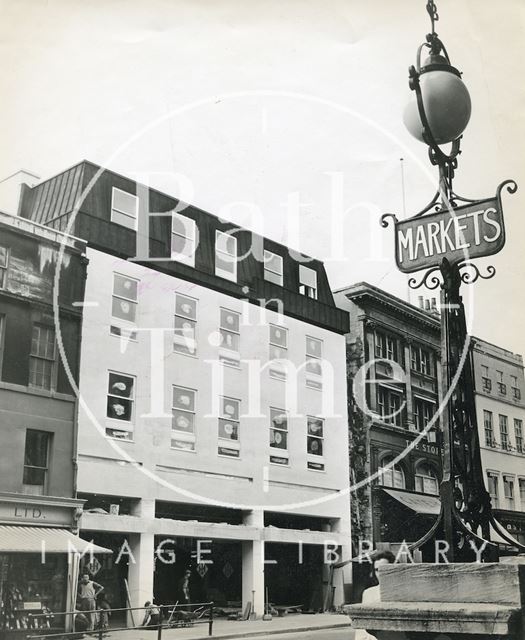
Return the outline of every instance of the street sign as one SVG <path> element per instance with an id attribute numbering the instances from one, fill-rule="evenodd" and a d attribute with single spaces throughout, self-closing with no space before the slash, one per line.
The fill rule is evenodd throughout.
<path id="1" fill-rule="evenodd" d="M 396 249 L 396 263 L 401 272 L 410 273 L 424 269 L 438 267 L 445 257 L 452 264 L 495 254 L 501 250 L 505 243 L 505 232 L 500 194 L 499 188 L 496 197 L 478 201 L 460 207 L 444 209 L 435 213 L 411 218 L 395 223 Z"/>

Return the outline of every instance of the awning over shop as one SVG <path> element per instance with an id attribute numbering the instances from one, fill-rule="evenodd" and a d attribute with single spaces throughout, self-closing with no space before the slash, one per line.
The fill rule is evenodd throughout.
<path id="1" fill-rule="evenodd" d="M 401 490 L 383 488 L 383 491 L 395 499 L 404 506 L 419 514 L 435 515 L 439 515 L 440 511 L 440 501 L 437 496 L 417 494 L 412 493 Z"/>
<path id="2" fill-rule="evenodd" d="M 75 553 L 86 554 L 113 553 L 109 549 L 93 544 L 79 537 L 64 529 L 37 527 L 16 526 L 0 525 L 0 553 Z"/>

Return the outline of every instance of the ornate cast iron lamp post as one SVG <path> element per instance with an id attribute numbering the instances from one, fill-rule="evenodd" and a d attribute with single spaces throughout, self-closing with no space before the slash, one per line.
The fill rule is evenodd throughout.
<path id="1" fill-rule="evenodd" d="M 471 115 L 470 96 L 457 69 L 451 65 L 447 51 L 435 31 L 435 23 L 439 18 L 435 3 L 431 0 L 426 3 L 433 29 L 418 50 L 416 65 L 409 68 L 409 85 L 416 97 L 405 109 L 404 121 L 410 133 L 427 145 L 431 164 L 439 168 L 439 185 L 436 194 L 424 209 L 410 218 L 399 222 L 393 214 L 384 214 L 381 225 L 388 226 L 388 217 L 395 221 L 396 243 L 396 261 L 399 269 L 406 273 L 427 269 L 422 279 L 409 278 L 409 286 L 414 289 L 424 285 L 432 290 L 441 286 L 441 373 L 444 398 L 440 415 L 443 435 L 443 477 L 440 488 L 441 512 L 434 525 L 427 534 L 412 546 L 416 548 L 443 533 L 448 546 L 447 557 L 449 561 L 471 561 L 476 559 L 475 549 L 482 550 L 485 560 L 497 558 L 497 547 L 490 539 L 492 529 L 511 545 L 523 549 L 494 518 L 490 498 L 483 479 L 475 404 L 472 356 L 460 286 L 473 283 L 479 278 L 487 279 L 494 276 L 496 269 L 490 265 L 484 275 L 470 259 L 494 254 L 502 249 L 505 242 L 501 195 L 504 186 L 509 193 L 515 193 L 518 187 L 514 181 L 508 180 L 499 185 L 495 198 L 473 200 L 461 197 L 453 191 L 453 178 L 458 162 L 461 138 Z M 422 62 L 422 52 L 428 52 L 428 57 Z M 444 144 L 450 144 L 448 151 L 441 149 Z"/>

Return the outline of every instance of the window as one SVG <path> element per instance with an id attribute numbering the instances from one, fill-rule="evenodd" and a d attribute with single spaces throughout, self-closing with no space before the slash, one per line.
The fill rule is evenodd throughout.
<path id="1" fill-rule="evenodd" d="M 422 463 L 416 467 L 415 482 L 415 490 L 422 493 L 435 495 L 439 495 L 439 487 L 437 475 L 431 465 Z"/>
<path id="2" fill-rule="evenodd" d="M 499 418 L 500 434 L 501 445 L 502 449 L 509 450 L 510 448 L 510 444 L 508 430 L 508 420 L 507 416 L 499 414 Z"/>
<path id="3" fill-rule="evenodd" d="M 114 187 L 113 186 L 112 193 L 111 216 L 111 221 L 136 231 L 137 226 L 138 204 L 138 197 L 135 195 Z"/>
<path id="4" fill-rule="evenodd" d="M 220 397 L 220 415 L 218 423 L 218 437 L 219 441 L 218 448 L 218 454 L 223 456 L 232 457 L 240 457 L 239 433 L 240 427 L 240 401 L 238 400 L 226 397 Z"/>
<path id="5" fill-rule="evenodd" d="M 287 412 L 281 409 L 270 408 L 270 448 L 274 450 L 270 453 L 270 462 L 275 464 L 288 465 L 288 419 Z"/>
<path id="6" fill-rule="evenodd" d="M 430 364 L 431 361 L 430 356 L 430 352 L 422 347 L 412 346 L 411 349 L 411 366 L 412 370 L 421 373 L 425 375 L 431 375 L 431 371 Z"/>
<path id="7" fill-rule="evenodd" d="M 228 365 L 238 367 L 240 366 L 240 314 L 221 307 L 220 312 L 220 337 L 219 360 Z"/>
<path id="8" fill-rule="evenodd" d="M 489 371 L 488 366 L 484 365 L 481 365 L 482 375 L 484 377 L 488 378 L 489 374 Z"/>
<path id="9" fill-rule="evenodd" d="M 510 510 L 514 508 L 514 478 L 511 476 L 503 475 L 503 480 L 504 496 L 507 502 L 507 506 Z"/>
<path id="10" fill-rule="evenodd" d="M 111 334 L 119 336 L 126 335 L 135 340 L 137 333 L 131 329 L 136 325 L 138 302 L 138 280 L 117 273 L 113 273 L 112 319 L 110 330 Z"/>
<path id="11" fill-rule="evenodd" d="M 303 265 L 299 265 L 299 293 L 313 299 L 317 299 L 317 272 L 310 268 Z"/>
<path id="12" fill-rule="evenodd" d="M 5 288 L 7 281 L 7 277 L 9 261 L 9 249 L 4 246 L 0 246 L 0 289 Z"/>
<path id="13" fill-rule="evenodd" d="M 379 331 L 375 332 L 375 354 L 377 358 L 379 358 L 401 362 L 398 358 L 398 342 L 396 338 Z"/>
<path id="14" fill-rule="evenodd" d="M 232 235 L 220 231 L 216 231 L 215 260 L 215 275 L 237 282 L 237 239 Z"/>
<path id="15" fill-rule="evenodd" d="M 193 267 L 195 264 L 195 254 L 197 243 L 197 229 L 195 221 L 192 219 L 174 212 L 172 216 L 171 243 L 171 258 L 177 261 Z"/>
<path id="16" fill-rule="evenodd" d="M 377 388 L 377 399 L 378 413 L 384 422 L 398 426 L 402 426 L 401 394 L 385 387 L 379 386 Z"/>
<path id="17" fill-rule="evenodd" d="M 519 478 L 519 491 L 520 495 L 521 511 L 525 511 L 525 478 Z"/>
<path id="18" fill-rule="evenodd" d="M 498 390 L 500 395 L 506 395 L 507 391 L 507 387 L 506 386 L 503 382 L 503 372 L 499 371 L 496 371 L 497 377 L 497 382 Z"/>
<path id="19" fill-rule="evenodd" d="M 131 440 L 133 436 L 134 401 L 135 385 L 135 378 L 131 376 L 114 372 L 109 372 L 108 377 L 107 410 L 106 417 L 119 422 L 118 426 L 106 426 L 106 436 L 127 440 Z"/>
<path id="20" fill-rule="evenodd" d="M 426 427 L 433 417 L 434 415 L 434 405 L 432 402 L 415 397 L 414 400 L 414 421 L 416 428 L 420 431 L 426 428 Z"/>
<path id="21" fill-rule="evenodd" d="M 269 324 L 269 356 L 270 364 L 269 373 L 271 377 L 283 380 L 285 380 L 287 376 L 288 348 L 288 330 L 281 326 Z"/>
<path id="22" fill-rule="evenodd" d="M 264 279 L 283 287 L 283 259 L 282 257 L 267 250 L 264 250 Z"/>
<path id="23" fill-rule="evenodd" d="M 55 369 L 55 332 L 53 328 L 47 326 L 35 324 L 32 330 L 32 339 L 29 363 L 29 382 L 30 386 L 51 390 L 54 385 Z"/>
<path id="24" fill-rule="evenodd" d="M 6 318 L 4 314 L 0 314 L 0 380 L 2 380 L 3 355 L 4 353 L 5 332 L 6 322 Z"/>
<path id="25" fill-rule="evenodd" d="M 323 471 L 325 468 L 324 462 L 319 459 L 323 457 L 324 441 L 324 421 L 322 418 L 307 416 L 307 468 L 312 470 Z"/>
<path id="26" fill-rule="evenodd" d="M 515 418 L 514 421 L 515 440 L 516 446 L 516 450 L 521 453 L 525 452 L 524 451 L 523 446 L 523 423 L 522 419 Z"/>
<path id="27" fill-rule="evenodd" d="M 195 451 L 195 419 L 196 391 L 182 387 L 173 386 L 172 428 L 171 441 L 171 447 L 175 449 L 190 451 Z"/>
<path id="28" fill-rule="evenodd" d="M 313 389 L 322 390 L 322 359 L 323 341 L 306 335 L 306 363 L 305 367 L 306 375 L 306 386 Z"/>
<path id="29" fill-rule="evenodd" d="M 517 376 L 511 376 L 512 393 L 513 399 L 518 400 L 522 399 L 521 398 L 521 391 L 519 387 L 518 386 L 518 381 Z"/>
<path id="30" fill-rule="evenodd" d="M 379 471 L 378 482 L 383 486 L 401 489 L 406 489 L 405 475 L 402 467 L 398 463 L 388 468 L 386 467 L 394 460 L 394 456 L 388 456 L 383 459 L 378 470 Z"/>
<path id="31" fill-rule="evenodd" d="M 49 461 L 49 457 L 50 445 L 52 434 L 48 432 L 33 430 L 27 430 L 26 434 L 24 458 L 23 483 L 22 491 L 26 494 L 41 495 L 45 493 L 46 489 Z"/>
<path id="32" fill-rule="evenodd" d="M 182 354 L 195 356 L 197 352 L 196 327 L 197 321 L 197 300 L 176 292 L 175 298 L 174 336 L 173 341 L 173 350 Z"/>
<path id="33" fill-rule="evenodd" d="M 494 438 L 493 423 L 493 416 L 492 411 L 484 410 L 484 422 L 485 442 L 486 446 L 495 447 L 496 443 Z"/>
<path id="34" fill-rule="evenodd" d="M 488 491 L 490 495 L 492 503 L 492 508 L 498 508 L 499 502 L 499 489 L 498 485 L 499 483 L 499 479 L 497 474 L 491 472 L 487 472 L 488 487 Z"/>

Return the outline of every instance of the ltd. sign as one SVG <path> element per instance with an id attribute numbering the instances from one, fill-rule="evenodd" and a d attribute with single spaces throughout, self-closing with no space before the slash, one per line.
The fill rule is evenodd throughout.
<path id="1" fill-rule="evenodd" d="M 396 260 L 398 268 L 403 272 L 408 273 L 439 266 L 445 257 L 451 264 L 495 254 L 501 250 L 505 243 L 505 233 L 500 192 L 503 185 L 499 186 L 496 197 L 470 203 L 464 206 L 446 209 L 437 212 L 400 221 L 395 223 L 396 245 Z"/>

